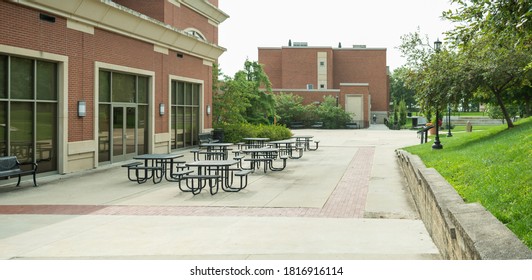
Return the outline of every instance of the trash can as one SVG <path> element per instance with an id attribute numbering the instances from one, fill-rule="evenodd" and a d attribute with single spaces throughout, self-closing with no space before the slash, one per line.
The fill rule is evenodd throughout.
<path id="1" fill-rule="evenodd" d="M 223 143 L 224 141 L 224 130 L 220 128 L 217 128 L 213 130 L 213 140 L 218 140 L 218 142 Z"/>
<path id="2" fill-rule="evenodd" d="M 418 125 L 418 118 L 416 117 L 412 117 L 412 127 L 417 127 Z"/>

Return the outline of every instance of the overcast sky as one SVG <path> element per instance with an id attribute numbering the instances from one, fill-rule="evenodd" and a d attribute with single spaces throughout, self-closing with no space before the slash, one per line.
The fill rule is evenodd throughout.
<path id="1" fill-rule="evenodd" d="M 219 0 L 219 8 L 230 16 L 219 28 L 219 45 L 228 50 L 218 59 L 222 72 L 226 75 L 233 76 L 235 72 L 242 69 L 246 58 L 253 61 L 258 61 L 258 47 L 276 47 L 287 46 L 290 39 L 294 42 L 308 42 L 309 46 L 323 46 L 336 48 L 340 41 L 344 49 L 353 45 L 365 45 L 369 48 L 387 48 L 387 63 L 392 70 L 404 64 L 405 60 L 397 49 L 401 42 L 400 36 L 416 31 L 419 26 L 422 34 L 427 34 L 431 42 L 444 37 L 443 33 L 451 28 L 451 24 L 441 18 L 442 11 L 450 9 L 449 0 Z"/>

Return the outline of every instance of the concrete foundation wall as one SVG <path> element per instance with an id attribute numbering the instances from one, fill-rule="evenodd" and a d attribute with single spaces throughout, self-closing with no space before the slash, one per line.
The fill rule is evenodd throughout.
<path id="1" fill-rule="evenodd" d="M 397 154 L 399 164 L 403 172 L 421 217 L 434 242 L 439 249 L 443 258 L 456 260 L 466 259 L 493 260 L 516 259 L 532 259 L 532 251 L 519 240 L 509 229 L 478 203 L 466 204 L 455 190 L 435 169 L 426 167 L 419 157 L 398 149 Z"/>

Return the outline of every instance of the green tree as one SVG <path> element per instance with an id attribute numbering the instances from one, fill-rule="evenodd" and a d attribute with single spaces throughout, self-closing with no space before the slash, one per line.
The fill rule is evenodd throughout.
<path id="1" fill-rule="evenodd" d="M 251 106 L 249 99 L 248 93 L 251 89 L 251 84 L 247 81 L 247 77 L 244 72 L 237 72 L 233 78 L 227 77 L 220 84 L 219 90 L 213 92 L 213 113 L 215 125 L 219 125 L 225 123 L 245 123 L 246 121 L 245 115 L 247 108 Z"/>
<path id="2" fill-rule="evenodd" d="M 390 88 L 392 100 L 404 100 L 406 105 L 411 112 L 416 104 L 415 93 L 412 89 L 407 87 L 405 83 L 406 78 L 410 70 L 404 66 L 399 68 L 398 68 L 393 71 L 390 77 Z"/>
<path id="3" fill-rule="evenodd" d="M 245 117 L 247 122 L 255 124 L 272 124 L 275 117 L 275 102 L 271 90 L 271 83 L 262 66 L 258 62 L 246 60 L 244 67 L 244 71 L 246 75 L 247 80 L 250 84 L 250 88 L 248 94 L 248 98 L 251 106 L 247 107 Z"/>
<path id="4" fill-rule="evenodd" d="M 336 98 L 332 96 L 324 96 L 323 101 L 316 109 L 317 118 L 316 121 L 319 120 L 323 121 L 324 125 L 324 128 L 331 128 L 329 129 L 338 128 L 344 128 L 346 123 L 351 122 L 351 117 L 343 108 L 336 106 Z M 315 107 L 316 106 L 311 104 L 306 106 L 311 106 Z"/>
<path id="5" fill-rule="evenodd" d="M 464 56 L 464 68 L 468 70 L 464 74 L 465 82 L 476 86 L 475 94 L 482 100 L 496 104 L 500 107 L 502 113 L 508 124 L 509 129 L 514 125 L 506 106 L 518 100 L 525 100 L 524 112 L 530 112 L 527 90 L 519 90 L 531 86 L 532 52 L 531 48 L 532 40 L 532 0 L 494 0 L 490 1 L 480 0 L 451 0 L 458 7 L 454 10 L 450 10 L 443 13 L 445 18 L 455 23 L 456 27 L 448 33 L 449 41 L 455 45 Z"/>
<path id="6" fill-rule="evenodd" d="M 288 125 L 292 122 L 297 121 L 304 121 L 305 107 L 302 105 L 303 97 L 295 95 L 291 93 L 281 93 L 274 95 L 275 103 L 275 108 L 277 116 L 277 122 L 283 124 Z"/>
<path id="7" fill-rule="evenodd" d="M 244 65 L 244 69 L 236 72 L 233 78 L 225 76 L 223 82 L 213 82 L 213 112 L 215 119 L 215 124 L 230 123 L 239 123 L 268 124 L 273 122 L 275 114 L 275 102 L 271 92 L 271 84 L 261 65 L 256 62 L 246 61 Z M 218 76 L 218 68 L 214 67 L 213 78 Z"/>
<path id="8" fill-rule="evenodd" d="M 400 126 L 405 126 L 407 121 L 407 110 L 405 101 L 402 98 L 398 105 L 398 109 L 399 122 Z"/>

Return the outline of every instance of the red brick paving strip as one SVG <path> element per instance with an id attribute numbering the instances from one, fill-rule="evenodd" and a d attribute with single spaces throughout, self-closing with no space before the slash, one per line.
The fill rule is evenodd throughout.
<path id="1" fill-rule="evenodd" d="M 354 156 L 332 194 L 322 208 L 279 208 L 229 207 L 201 207 L 167 206 L 101 205 L 0 205 L 0 214 L 31 214 L 54 215 L 142 215 L 165 216 L 272 216 L 295 217 L 317 217 L 340 218 L 363 218 L 375 149 L 375 147 L 361 147 Z"/>

